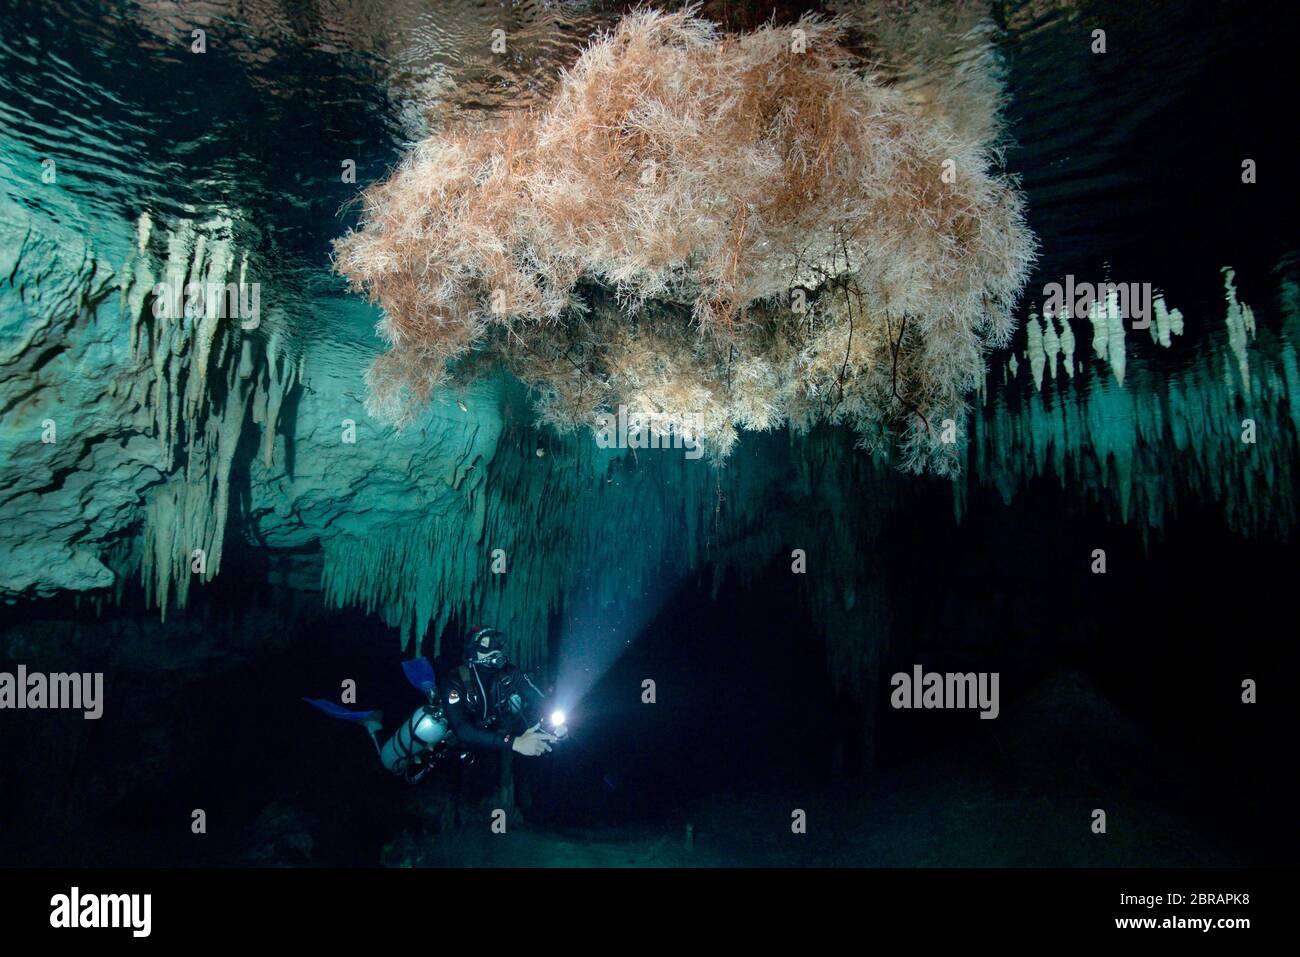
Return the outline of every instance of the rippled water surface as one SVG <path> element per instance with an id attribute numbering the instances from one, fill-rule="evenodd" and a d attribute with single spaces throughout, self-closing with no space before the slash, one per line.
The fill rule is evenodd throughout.
<path id="1" fill-rule="evenodd" d="M 190 3 L 64 0 L 5 4 L 0 49 L 0 185 L 11 197 L 83 232 L 110 249 L 130 234 L 107 223 L 132 223 L 139 215 L 232 218 L 245 243 L 275 262 L 287 296 L 337 296 L 338 285 L 327 272 L 330 241 L 352 222 L 356 189 L 383 177 L 411 141 L 444 123 L 537 104 L 591 36 L 614 23 L 622 11 L 618 4 L 545 2 L 510 3 L 403 0 L 299 3 L 235 0 Z M 1152 282 L 1184 306 L 1221 300 L 1220 266 L 1233 265 L 1256 301 L 1270 298 L 1267 276 L 1296 242 L 1293 221 L 1281 215 L 1278 182 L 1288 175 L 1287 114 L 1277 106 L 1295 86 L 1285 8 L 1264 5 L 1029 2 L 995 6 L 1009 91 L 1008 164 L 1027 189 L 1032 224 L 1042 239 L 1041 276 L 1102 269 Z M 763 8 L 715 2 L 702 11 L 724 22 L 762 19 Z M 1238 171 L 1246 155 L 1259 163 L 1261 184 L 1243 190 Z M 1100 57 L 1088 49 L 1094 29 L 1106 30 L 1108 51 Z M 57 188 L 41 183 L 44 160 L 57 167 Z M 356 161 L 357 184 L 341 182 L 341 163 Z M 507 55 L 491 50 L 496 30 L 506 31 Z M 204 31 L 207 53 L 192 53 L 195 29 Z M 777 17 L 792 17 L 799 8 L 781 5 Z"/>

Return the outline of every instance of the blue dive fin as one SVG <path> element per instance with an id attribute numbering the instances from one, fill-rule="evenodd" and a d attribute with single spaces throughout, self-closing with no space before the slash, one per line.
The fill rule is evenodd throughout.
<path id="1" fill-rule="evenodd" d="M 353 711 L 326 699 L 315 699 L 303 698 L 302 700 L 328 715 L 336 719 L 363 724 L 372 733 L 382 730 L 382 718 L 383 714 L 382 710 Z"/>
<path id="2" fill-rule="evenodd" d="M 430 694 L 436 692 L 437 684 L 433 668 L 427 658 L 421 656 L 401 663 L 404 674 L 410 684 L 423 693 Z"/>

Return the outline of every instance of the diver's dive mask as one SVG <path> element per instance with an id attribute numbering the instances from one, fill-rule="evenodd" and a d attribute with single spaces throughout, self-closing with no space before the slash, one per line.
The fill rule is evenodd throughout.
<path id="1" fill-rule="evenodd" d="M 499 630 L 489 627 L 481 627 L 474 630 L 468 638 L 466 648 L 466 659 L 478 666 L 490 669 L 499 669 L 507 663 L 504 648 L 505 635 Z"/>

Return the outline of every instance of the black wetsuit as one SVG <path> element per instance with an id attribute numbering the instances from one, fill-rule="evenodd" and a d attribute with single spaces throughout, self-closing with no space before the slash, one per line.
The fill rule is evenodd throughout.
<path id="1" fill-rule="evenodd" d="M 544 695 L 522 670 L 510 664 L 496 670 L 467 662 L 455 670 L 445 683 L 444 698 L 445 712 L 451 729 L 462 746 L 484 750 L 510 751 L 515 737 L 540 719 L 545 699 Z"/>

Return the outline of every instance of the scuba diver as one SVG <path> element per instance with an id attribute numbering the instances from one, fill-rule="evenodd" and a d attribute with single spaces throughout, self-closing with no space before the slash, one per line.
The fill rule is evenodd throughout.
<path id="1" fill-rule="evenodd" d="M 440 698 L 434 670 L 426 658 L 420 657 L 401 663 L 406 678 L 426 699 L 381 747 L 377 736 L 383 727 L 383 710 L 353 711 L 326 699 L 302 699 L 331 717 L 361 725 L 369 735 L 385 769 L 414 784 L 443 759 L 457 753 L 463 762 L 472 760 L 472 750 L 512 751 L 531 758 L 551 751 L 551 745 L 567 733 L 564 716 L 559 710 L 542 720 L 545 696 L 522 670 L 508 662 L 504 650 L 505 634 L 494 628 L 483 626 L 471 630 L 464 648 L 464 661 L 451 676 L 445 696 Z"/>
<path id="2" fill-rule="evenodd" d="M 504 649 L 505 635 L 496 628 L 481 626 L 471 630 L 464 648 L 464 663 L 451 675 L 445 695 L 445 713 L 452 732 L 462 744 L 484 750 L 510 750 L 530 758 L 551 751 L 550 744 L 564 736 L 564 715 L 557 711 L 550 716 L 551 731 L 542 729 L 545 696 L 522 670 L 508 662 Z"/>

